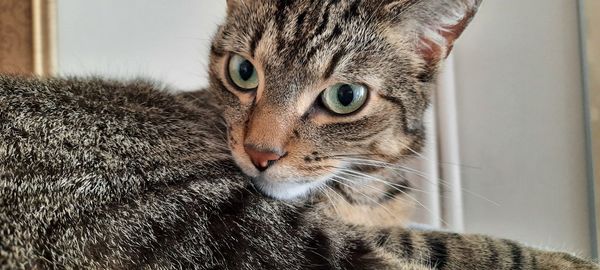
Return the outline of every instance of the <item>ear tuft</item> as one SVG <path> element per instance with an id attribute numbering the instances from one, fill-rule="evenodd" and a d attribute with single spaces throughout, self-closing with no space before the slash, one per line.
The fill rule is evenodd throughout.
<path id="1" fill-rule="evenodd" d="M 408 34 L 419 38 L 414 41 L 418 51 L 427 62 L 433 63 L 444 59 L 451 52 L 454 43 L 459 37 L 471 21 L 477 11 L 482 0 L 400 0 L 390 3 L 386 8 L 398 21 L 403 31 L 409 31 Z"/>

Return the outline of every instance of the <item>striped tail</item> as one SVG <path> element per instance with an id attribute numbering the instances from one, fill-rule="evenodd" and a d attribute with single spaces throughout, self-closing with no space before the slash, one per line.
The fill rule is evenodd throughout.
<path id="1" fill-rule="evenodd" d="M 370 240 L 375 246 L 396 257 L 415 264 L 428 266 L 433 269 L 448 270 L 452 269 L 461 270 L 489 269 L 500 270 L 504 269 L 511 270 L 556 269 L 600 269 L 600 265 L 576 257 L 567 253 L 544 251 L 525 246 L 513 241 L 493 238 L 488 236 L 438 232 L 428 232 L 404 230 L 385 229 L 374 232 Z"/>

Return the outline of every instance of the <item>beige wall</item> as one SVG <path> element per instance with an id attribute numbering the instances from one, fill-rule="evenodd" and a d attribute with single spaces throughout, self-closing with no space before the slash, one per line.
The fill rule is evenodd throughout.
<path id="1" fill-rule="evenodd" d="M 463 169 L 464 188 L 497 202 L 497 206 L 464 192 L 466 231 L 486 233 L 520 240 L 536 245 L 564 249 L 590 256 L 591 248 L 586 175 L 585 144 L 578 28 L 577 1 L 553 0 L 486 0 L 483 4 L 481 11 L 456 47 L 456 70 L 458 86 L 459 130 L 463 164 L 470 166 Z"/>

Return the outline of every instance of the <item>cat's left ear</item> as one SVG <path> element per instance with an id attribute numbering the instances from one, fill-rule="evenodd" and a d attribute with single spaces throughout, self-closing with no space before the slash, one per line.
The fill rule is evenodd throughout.
<path id="1" fill-rule="evenodd" d="M 410 37 L 415 37 L 411 41 L 416 47 L 417 51 L 425 61 L 434 64 L 446 58 L 452 49 L 454 44 L 473 18 L 477 11 L 482 0 L 393 0 L 385 6 L 384 10 L 390 15 L 392 19 L 397 25 L 402 35 Z"/>

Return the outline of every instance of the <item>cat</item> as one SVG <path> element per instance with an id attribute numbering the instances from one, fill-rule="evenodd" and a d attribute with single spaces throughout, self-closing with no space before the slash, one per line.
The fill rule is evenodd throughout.
<path id="1" fill-rule="evenodd" d="M 571 268 L 598 269 L 597 265 L 562 253 L 546 252 L 524 247 L 514 242 L 475 235 L 412 231 L 397 227 L 372 228 L 353 225 L 321 216 L 327 206 L 319 203 L 286 203 L 262 198 L 258 192 L 283 200 L 306 195 L 311 188 L 303 190 L 303 185 L 271 189 L 258 177 L 247 179 L 237 166 L 243 167 L 243 160 L 239 156 L 233 161 L 230 155 L 236 156 L 235 130 L 231 120 L 239 108 L 229 106 L 222 88 L 215 88 L 216 73 L 212 69 L 212 92 L 174 95 L 159 91 L 152 84 L 140 82 L 130 83 L 95 80 L 28 79 L 0 76 L 0 237 L 0 268 L 67 268 L 168 269 L 172 268 L 225 269 L 541 269 Z M 286 153 L 265 153 L 259 143 L 250 143 L 244 152 L 252 155 L 252 166 L 265 171 Z M 248 79 L 261 76 L 247 60 L 237 57 L 231 69 L 246 70 L 231 80 L 248 87 Z M 260 9 L 274 8 L 275 2 L 230 1 L 230 19 L 241 24 L 246 16 L 235 16 L 235 5 L 251 4 Z M 394 5 L 390 0 L 385 10 L 407 14 L 423 4 L 414 1 Z M 349 17 L 360 18 L 373 2 L 357 2 L 349 7 Z M 441 58 L 448 49 L 430 43 L 431 60 Z M 313 152 L 303 161 L 310 163 L 329 158 Z M 227 50 L 213 45 L 213 60 Z M 431 64 L 428 73 L 435 74 L 436 64 Z M 359 91 L 356 85 L 338 87 Z M 416 131 L 413 142 L 423 141 Z M 307 135 L 304 131 L 297 131 L 299 139 Z M 347 2 L 331 1 L 330 6 Z M 271 135 L 283 134 L 272 129 Z M 280 6 L 287 10 L 289 3 Z M 324 97 L 321 102 L 332 102 Z"/>
<path id="2" fill-rule="evenodd" d="M 337 269 L 464 269 L 600 269 L 600 266 L 565 253 L 543 251 L 523 246 L 515 242 L 477 235 L 465 235 L 443 232 L 413 231 L 398 227 L 374 227 L 346 224 L 338 219 L 322 217 L 322 203 L 288 202 L 263 198 L 236 165 L 227 146 L 226 125 L 216 98 L 210 91 L 176 94 L 142 81 L 125 82 L 94 79 L 40 79 L 0 75 L 0 269 Z"/>
<path id="3" fill-rule="evenodd" d="M 396 171 L 403 170 L 395 164 L 414 156 L 422 149 L 425 139 L 424 118 L 440 67 L 457 39 L 475 15 L 482 0 L 304 0 L 274 1 L 228 0 L 227 19 L 214 36 L 210 57 L 210 89 L 220 101 L 228 129 L 228 143 L 235 161 L 244 173 L 252 178 L 257 190 L 266 195 L 281 200 L 296 200 L 317 193 L 324 194 L 322 200 L 331 206 L 326 212 L 347 222 L 365 225 L 405 225 L 412 211 L 412 200 L 406 195 L 411 187 Z"/>

